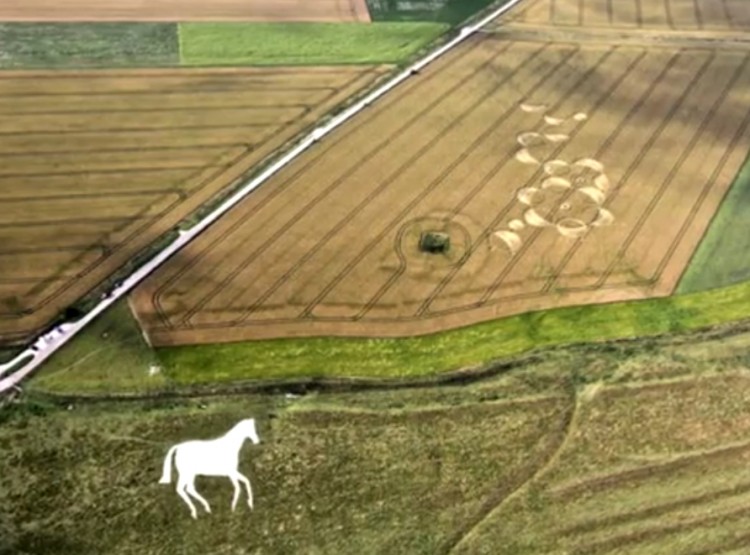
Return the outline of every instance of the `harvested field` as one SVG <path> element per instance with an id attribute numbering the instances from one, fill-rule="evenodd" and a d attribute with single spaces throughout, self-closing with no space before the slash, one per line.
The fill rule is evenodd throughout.
<path id="1" fill-rule="evenodd" d="M 209 1 L 191 0 L 150 0 L 146 3 L 141 0 L 67 0 L 63 2 L 56 0 L 4 0 L 0 6 L 0 21 L 189 21 L 212 20 L 279 21 L 370 21 L 369 12 L 365 0 L 213 0 Z"/>
<path id="2" fill-rule="evenodd" d="M 58 68 L 79 69 L 84 68 L 153 67 L 176 66 L 180 65 L 180 42 L 178 25 L 166 23 L 0 23 L 0 41 L 1 46 L 0 67 L 12 69 L 43 69 Z"/>
<path id="3" fill-rule="evenodd" d="M 607 27 L 635 29 L 715 30 L 750 30 L 750 4 L 745 0 L 528 0 L 511 17 L 512 23 L 521 24 L 586 27 Z"/>
<path id="4" fill-rule="evenodd" d="M 5 72 L 0 75 L 0 276 L 0 339 L 7 343 L 23 340 L 53 320 L 59 312 L 87 293 L 149 244 L 237 180 L 254 165 L 314 121 L 386 71 L 385 66 L 287 69 L 98 71 L 94 72 Z"/>
<path id="5" fill-rule="evenodd" d="M 452 52 L 286 168 L 146 282 L 135 294 L 135 306 L 151 340 L 160 345 L 306 335 L 414 335 L 538 309 L 669 295 L 743 161 L 750 145 L 750 57 L 743 51 L 512 42 L 487 33 Z M 420 234 L 429 230 L 449 233 L 452 250 L 440 256 L 418 250 Z"/>

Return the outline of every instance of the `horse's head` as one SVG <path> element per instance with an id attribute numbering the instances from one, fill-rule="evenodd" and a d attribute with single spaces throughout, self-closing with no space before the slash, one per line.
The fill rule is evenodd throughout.
<path id="1" fill-rule="evenodd" d="M 251 440 L 254 444 L 258 444 L 260 441 L 256 428 L 255 419 L 253 418 L 242 420 L 238 425 L 237 428 L 239 428 L 243 434 L 244 437 Z"/>

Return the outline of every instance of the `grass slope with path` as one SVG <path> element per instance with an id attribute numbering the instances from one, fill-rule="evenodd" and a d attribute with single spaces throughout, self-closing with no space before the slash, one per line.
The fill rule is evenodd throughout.
<path id="1" fill-rule="evenodd" d="M 318 393 L 303 396 L 255 395 L 141 402 L 55 403 L 32 395 L 0 409 L 0 495 L 4 501 L 0 521 L 0 551 L 17 554 L 234 553 L 293 553 L 303 544 L 310 553 L 457 553 L 515 555 L 561 552 L 602 554 L 620 545 L 623 553 L 692 555 L 748 546 L 750 486 L 747 478 L 750 386 L 747 355 L 736 357 L 717 340 L 644 348 L 624 347 L 595 352 L 573 351 L 471 384 L 398 390 Z M 251 513 L 243 503 L 230 513 L 231 483 L 221 478 L 198 478 L 197 488 L 210 502 L 214 513 L 194 521 L 172 487 L 158 484 L 163 458 L 170 445 L 189 439 L 217 437 L 242 418 L 257 417 L 261 444 L 244 446 L 239 468 L 254 484 L 256 509 Z"/>
<path id="2" fill-rule="evenodd" d="M 578 411 L 563 448 L 540 473 L 518 490 L 515 496 L 499 504 L 455 545 L 454 554 L 503 554 L 526 555 L 549 553 L 601 554 L 606 553 L 653 555 L 663 554 L 690 555 L 722 553 L 726 550 L 750 547 L 750 485 L 746 470 L 750 455 L 750 419 L 745 408 L 750 400 L 750 379 L 745 364 L 704 375 L 680 376 L 666 380 L 595 384 L 579 391 Z"/>
<path id="3" fill-rule="evenodd" d="M 302 545 L 307 553 L 395 553 L 438 554 L 456 531 L 467 527 L 481 515 L 487 499 L 499 488 L 511 488 L 525 480 L 530 464 L 540 464 L 557 445 L 571 407 L 569 390 L 557 378 L 543 377 L 532 383 L 504 378 L 468 387 L 361 395 L 356 393 L 314 396 L 297 399 L 255 396 L 178 402 L 75 405 L 68 410 L 33 400 L 0 409 L 0 491 L 3 501 L 0 535 L 7 553 L 22 554 L 229 553 L 297 553 Z M 251 513 L 243 500 L 233 514 L 230 510 L 232 491 L 229 480 L 198 478 L 196 485 L 212 506 L 212 514 L 202 513 L 195 522 L 172 486 L 158 485 L 163 458 L 171 445 L 188 439 L 217 437 L 250 415 L 257 419 L 261 444 L 244 446 L 239 469 L 252 480 L 256 508 Z"/>

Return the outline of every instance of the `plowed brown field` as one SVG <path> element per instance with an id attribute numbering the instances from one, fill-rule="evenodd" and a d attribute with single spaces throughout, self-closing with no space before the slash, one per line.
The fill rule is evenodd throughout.
<path id="1" fill-rule="evenodd" d="M 514 23 L 539 25 L 631 28 L 693 30 L 750 30 L 750 3 L 746 0 L 526 0 L 511 18 Z"/>
<path id="2" fill-rule="evenodd" d="M 4 0 L 0 4 L 0 21 L 187 21 L 210 20 L 279 21 L 371 21 L 365 0 L 149 0 L 145 2 L 141 0 Z"/>
<path id="3" fill-rule="evenodd" d="M 469 40 L 336 132 L 277 175 L 146 282 L 135 294 L 135 305 L 151 339 L 159 345 L 322 334 L 391 336 L 424 333 L 536 309 L 669 295 L 750 148 L 750 55 L 741 51 L 514 42 L 489 33 Z M 451 250 L 445 255 L 423 254 L 418 248 L 420 234 L 430 229 L 451 235 Z"/>
<path id="4" fill-rule="evenodd" d="M 232 183 L 254 165 L 331 108 L 382 74 L 386 68 L 339 67 L 335 68 L 211 70 L 155 70 L 76 72 L 3 72 L 0 77 L 0 341 L 21 341 L 50 322 L 58 312 L 84 295 L 145 246 Z"/>

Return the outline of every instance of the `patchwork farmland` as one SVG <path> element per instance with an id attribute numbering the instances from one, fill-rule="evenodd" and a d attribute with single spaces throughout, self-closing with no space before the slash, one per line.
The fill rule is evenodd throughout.
<path id="1" fill-rule="evenodd" d="M 0 73 L 0 199 L 4 214 L 0 222 L 0 338 L 4 343 L 23 342 L 161 235 L 224 190 L 265 157 L 338 104 L 388 71 L 383 66 L 343 66 L 334 68 L 276 69 L 117 70 L 82 72 L 13 71 Z"/>
<path id="2" fill-rule="evenodd" d="M 750 58 L 746 51 L 697 48 L 618 46 L 593 43 L 540 43 L 487 33 L 472 39 L 430 67 L 281 172 L 151 278 L 135 293 L 134 306 L 153 343 L 160 345 L 311 335 L 407 335 L 425 333 L 537 309 L 670 295 L 750 148 Z M 449 235 L 451 249 L 440 256 L 419 251 L 420 235 L 428 230 Z"/>
<path id="3" fill-rule="evenodd" d="M 266 21 L 355 21 L 366 22 L 370 20 L 366 0 L 213 0 L 209 1 L 189 0 L 150 0 L 146 4 L 141 0 L 98 1 L 92 0 L 68 0 L 61 2 L 54 0 L 5 0 L 0 7 L 0 21 L 197 21 L 201 20 Z"/>

